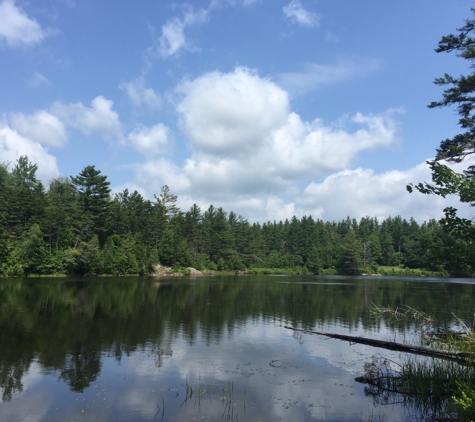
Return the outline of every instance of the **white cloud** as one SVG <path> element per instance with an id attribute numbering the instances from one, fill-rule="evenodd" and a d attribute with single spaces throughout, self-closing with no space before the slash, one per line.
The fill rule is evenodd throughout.
<path id="1" fill-rule="evenodd" d="M 302 214 L 311 214 L 316 217 L 326 220 L 340 220 L 350 216 L 357 219 L 366 216 L 375 216 L 382 220 L 390 216 L 400 215 L 405 218 L 413 217 L 419 221 L 442 217 L 444 207 L 451 206 L 460 209 L 463 214 L 470 215 L 469 207 L 465 204 L 460 204 L 455 197 L 444 199 L 438 196 L 421 194 L 417 192 L 409 194 L 406 189 L 407 184 L 431 180 L 430 169 L 424 162 L 415 167 L 405 171 L 392 170 L 381 174 L 376 174 L 370 169 L 345 170 L 331 175 L 321 183 L 312 182 L 307 186 L 299 203 L 299 207 Z M 464 165 L 454 166 L 455 170 L 461 172 L 463 167 L 471 164 L 468 160 Z"/>
<path id="2" fill-rule="evenodd" d="M 175 17 L 167 21 L 162 28 L 162 34 L 158 41 L 159 42 L 158 51 L 162 58 L 167 58 L 176 54 L 184 49 L 193 50 L 193 44 L 186 40 L 185 29 L 190 26 L 206 22 L 208 18 L 208 11 L 204 9 L 201 9 L 195 12 L 191 7 L 187 7 L 182 18 Z"/>
<path id="3" fill-rule="evenodd" d="M 163 153 L 165 151 L 169 148 L 170 140 L 170 129 L 161 123 L 160 123 L 152 127 L 138 126 L 130 133 L 128 137 L 135 149 L 140 152 L 146 155 Z"/>
<path id="4" fill-rule="evenodd" d="M 121 132 L 121 125 L 118 114 L 112 110 L 113 105 L 113 101 L 107 99 L 102 96 L 98 96 L 92 100 L 90 108 L 85 106 L 80 102 L 71 104 L 65 104 L 58 102 L 54 103 L 51 112 L 66 124 L 80 130 L 86 135 L 93 134 L 97 134 L 106 137 L 120 136 Z"/>
<path id="5" fill-rule="evenodd" d="M 182 193 L 189 192 L 190 188 L 190 181 L 180 168 L 167 159 L 161 158 L 154 159 L 148 160 L 138 168 L 135 176 L 134 185 L 144 191 L 147 197 L 153 197 L 154 194 L 158 194 L 160 187 L 166 184 L 173 187 L 174 191 Z"/>
<path id="6" fill-rule="evenodd" d="M 295 214 L 295 204 L 291 203 L 285 204 L 281 198 L 275 197 L 271 197 L 266 200 L 265 205 L 266 216 L 268 221 L 285 221 L 285 219 L 291 219 Z"/>
<path id="7" fill-rule="evenodd" d="M 335 64 L 329 65 L 313 64 L 315 63 L 307 64 L 302 72 L 291 72 L 281 73 L 277 75 L 277 80 L 282 87 L 292 92 L 303 93 L 319 88 L 322 86 L 344 81 L 356 76 L 360 78 L 376 71 L 381 67 L 381 62 L 375 59 L 360 57 L 354 57 L 352 58 L 344 58 L 340 60 Z"/>
<path id="8" fill-rule="evenodd" d="M 40 144 L 22 136 L 8 126 L 0 124 L 0 156 L 3 162 L 15 163 L 19 157 L 24 155 L 28 156 L 29 161 L 38 165 L 37 177 L 45 184 L 55 177 L 59 176 L 59 171 L 57 167 L 56 158 L 48 153 Z"/>
<path id="9" fill-rule="evenodd" d="M 317 119 L 310 122 L 302 121 L 301 117 L 290 109 L 288 94 L 273 82 L 263 78 L 243 67 L 229 73 L 212 72 L 180 85 L 177 90 L 182 97 L 177 106 L 181 127 L 190 142 L 191 154 L 180 166 L 163 158 L 147 160 L 137 171 L 134 183 L 150 196 L 162 185 L 168 184 L 187 206 L 195 202 L 206 207 L 211 203 L 240 213 L 250 219 L 262 219 L 264 211 L 266 218 L 273 219 L 299 211 L 298 197 L 301 193 L 301 184 L 329 174 L 347 169 L 359 152 L 370 149 L 388 147 L 397 142 L 397 126 L 391 111 L 374 115 L 357 114 L 339 121 L 337 126 L 330 126 Z"/>
<path id="10" fill-rule="evenodd" d="M 38 72 L 37 72 L 27 81 L 29 86 L 34 88 L 51 85 L 51 83 L 48 78 L 47 78 L 42 74 Z"/>
<path id="11" fill-rule="evenodd" d="M 160 107 L 161 103 L 161 99 L 159 95 L 151 88 L 146 88 L 145 83 L 143 78 L 139 78 L 130 82 L 122 82 L 119 86 L 119 88 L 125 91 L 134 105 L 139 106 L 147 106 L 151 108 L 156 108 Z"/>
<path id="12" fill-rule="evenodd" d="M 181 127 L 187 135 L 196 149 L 210 154 L 221 154 L 248 153 L 250 149 L 262 144 L 271 131 L 276 129 L 285 124 L 289 107 L 289 102 L 287 93 L 270 81 L 260 78 L 245 68 L 237 68 L 234 72 L 226 74 L 218 72 L 213 72 L 181 85 L 177 90 L 185 96 L 177 108 L 181 118 Z"/>
<path id="13" fill-rule="evenodd" d="M 285 16 L 293 23 L 299 24 L 303 26 L 314 27 L 318 25 L 320 20 L 319 16 L 315 13 L 309 12 L 304 9 L 301 4 L 299 0 L 292 0 L 288 5 L 283 7 L 283 11 Z"/>
<path id="14" fill-rule="evenodd" d="M 43 144 L 60 147 L 66 142 L 67 134 L 63 123 L 55 116 L 44 110 L 40 110 L 31 115 L 25 115 L 21 113 L 14 113 L 10 115 L 10 120 L 12 128 L 20 135 L 33 141 Z"/>
<path id="15" fill-rule="evenodd" d="M 15 0 L 3 0 L 0 4 L 0 40 L 3 40 L 9 46 L 13 47 L 23 45 L 30 45 L 41 42 L 45 38 L 46 34 L 37 21 L 31 19 L 15 4 Z"/>
<path id="16" fill-rule="evenodd" d="M 288 118 L 288 122 L 273 134 L 272 142 L 263 150 L 263 156 L 267 158 L 266 162 L 272 162 L 276 170 L 276 175 L 292 180 L 318 176 L 327 172 L 345 169 L 350 165 L 352 159 L 361 151 L 371 149 L 390 146 L 396 142 L 396 135 L 397 125 L 391 116 L 391 112 L 375 115 L 364 116 L 360 113 L 355 114 L 348 122 L 363 126 L 354 132 L 350 132 L 344 128 L 336 129 L 325 125 L 319 120 L 310 123 L 302 122 L 297 114 L 291 113 Z"/>

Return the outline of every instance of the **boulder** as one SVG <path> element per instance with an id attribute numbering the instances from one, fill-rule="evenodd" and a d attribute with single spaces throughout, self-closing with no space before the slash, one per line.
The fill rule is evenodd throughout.
<path id="1" fill-rule="evenodd" d="M 164 267 L 159 264 L 154 267 L 153 266 L 153 271 L 151 274 L 152 276 L 163 277 L 170 276 L 171 274 L 171 268 L 167 267 Z"/>
<path id="2" fill-rule="evenodd" d="M 203 273 L 200 271 L 192 267 L 188 267 L 187 270 L 189 271 L 189 275 L 193 277 L 199 277 L 203 276 Z"/>

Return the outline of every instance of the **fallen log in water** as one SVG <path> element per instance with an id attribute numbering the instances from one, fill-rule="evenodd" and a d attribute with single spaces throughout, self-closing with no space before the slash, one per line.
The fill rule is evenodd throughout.
<path id="1" fill-rule="evenodd" d="M 452 360 L 465 365 L 475 363 L 475 353 L 455 352 L 441 350 L 437 350 L 425 347 L 421 347 L 399 343 L 372 339 L 356 336 L 351 336 L 332 333 L 322 332 L 300 329 L 288 326 L 284 326 L 284 328 L 299 332 L 320 335 L 341 340 L 348 341 L 351 343 L 365 344 L 374 347 L 383 348 L 389 350 L 399 351 L 403 352 L 440 358 L 445 359 Z"/>

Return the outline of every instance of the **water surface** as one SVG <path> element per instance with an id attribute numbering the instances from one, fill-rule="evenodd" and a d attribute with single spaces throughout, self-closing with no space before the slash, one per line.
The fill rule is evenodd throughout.
<path id="1" fill-rule="evenodd" d="M 390 322 L 382 320 L 371 313 L 372 304 L 395 307 L 404 304 L 434 315 L 449 324 L 456 315 L 471 322 L 474 311 L 475 285 L 472 280 L 278 276 L 250 276 L 189 279 L 120 278 L 0 280 L 0 421 L 283 421 L 323 421 L 410 420 L 419 416 L 416 409 L 399 404 L 385 403 L 368 395 L 365 387 L 353 379 L 363 373 L 363 365 L 376 354 L 398 360 L 399 354 L 313 335 L 298 335 L 284 326 L 358 335 L 386 340 L 409 341 L 417 335 L 409 321 Z"/>

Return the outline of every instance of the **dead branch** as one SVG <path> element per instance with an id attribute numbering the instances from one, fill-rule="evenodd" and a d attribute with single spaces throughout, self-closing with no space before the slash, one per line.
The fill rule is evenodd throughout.
<path id="1" fill-rule="evenodd" d="M 300 332 L 311 334 L 322 335 L 328 337 L 351 342 L 352 343 L 364 344 L 374 347 L 414 354 L 435 357 L 455 361 L 461 364 L 472 366 L 475 362 L 475 353 L 460 352 L 456 352 L 437 350 L 425 347 L 421 347 L 399 343 L 372 339 L 356 336 L 351 336 L 332 333 L 313 331 L 295 328 L 288 326 L 284 326 L 284 328 Z"/>

